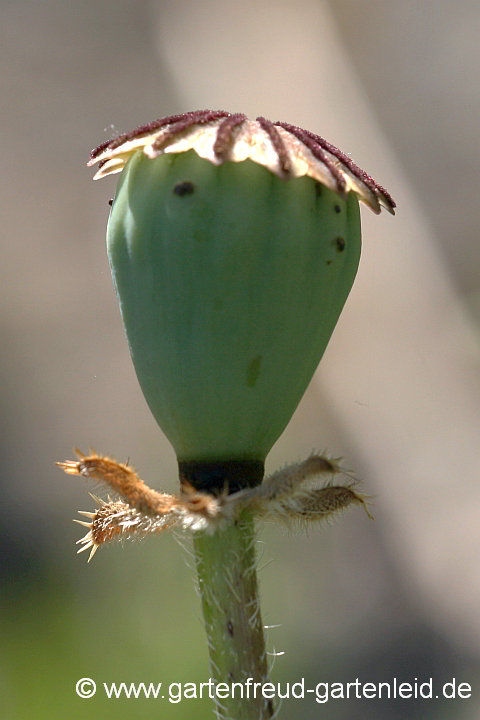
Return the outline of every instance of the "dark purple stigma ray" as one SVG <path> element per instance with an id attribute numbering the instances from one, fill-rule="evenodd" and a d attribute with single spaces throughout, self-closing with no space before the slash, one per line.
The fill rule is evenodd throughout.
<path id="1" fill-rule="evenodd" d="M 279 122 L 276 124 L 293 133 L 296 134 L 293 130 L 300 130 L 306 136 L 319 146 L 335 157 L 345 165 L 355 177 L 362 181 L 373 193 L 377 198 L 379 194 L 383 195 L 387 202 L 391 205 L 392 209 L 397 206 L 390 194 L 369 175 L 364 171 L 350 158 L 344 153 L 332 144 L 327 141 L 322 137 L 309 131 L 285 123 Z"/>
<path id="2" fill-rule="evenodd" d="M 112 141 L 113 140 L 107 140 L 101 144 L 91 151 L 90 156 L 91 159 L 95 159 L 94 158 L 99 156 L 109 145 Z"/>
<path id="3" fill-rule="evenodd" d="M 379 184 L 375 182 L 378 192 L 382 194 L 387 201 L 387 202 L 391 207 L 393 211 L 396 207 L 396 203 L 392 197 L 384 187 Z"/>
<path id="4" fill-rule="evenodd" d="M 318 142 L 323 144 L 323 147 L 345 164 L 351 172 L 376 194 L 380 193 L 384 196 L 394 209 L 396 207 L 396 203 L 388 192 L 367 173 L 363 170 L 350 158 L 344 153 L 320 136 L 309 133 L 317 138 Z"/>
<path id="5" fill-rule="evenodd" d="M 216 138 L 213 146 L 213 150 L 216 157 L 223 159 L 230 149 L 233 143 L 235 134 L 234 130 L 243 124 L 247 119 L 246 115 L 239 113 L 235 113 L 223 119 L 218 128 Z"/>
<path id="6" fill-rule="evenodd" d="M 201 110 L 169 116 L 155 120 L 150 123 L 139 126 L 133 130 L 129 131 L 101 144 L 92 150 L 89 158 L 94 159 L 107 150 L 113 150 L 124 143 L 150 134 L 168 125 L 186 121 L 190 124 L 206 122 L 223 117 L 228 117 L 230 113 L 223 111 L 219 111 Z M 205 116 L 209 116 L 209 120 L 204 120 Z M 215 118 L 211 117 L 215 114 Z"/>
<path id="7" fill-rule="evenodd" d="M 324 152 L 325 148 L 320 144 L 312 133 L 296 126 L 287 123 L 277 122 L 274 124 L 281 127 L 291 133 L 305 145 L 312 153 L 316 158 L 326 165 L 336 181 L 338 189 L 341 193 L 345 193 L 346 189 L 346 181 L 341 171 Z"/>
<path id="8" fill-rule="evenodd" d="M 381 193 L 391 205 L 392 209 L 396 207 L 396 203 L 388 192 L 367 173 L 363 170 L 350 158 L 344 153 L 320 136 L 315 135 L 319 142 L 323 143 L 323 146 L 333 155 L 343 162 L 353 174 L 362 181 L 376 194 Z"/>
<path id="9" fill-rule="evenodd" d="M 170 124 L 163 134 L 152 144 L 152 149 L 158 151 L 173 141 L 178 134 L 196 125 L 203 125 L 217 120 L 224 117 L 230 117 L 229 113 L 222 111 L 198 111 L 191 113 L 187 113 L 179 120 Z"/>
<path id="10" fill-rule="evenodd" d="M 276 129 L 274 123 L 261 116 L 256 118 L 256 120 L 268 135 L 277 154 L 281 169 L 285 175 L 291 174 L 291 164 L 287 149 L 282 138 Z"/>
<path id="11" fill-rule="evenodd" d="M 95 159 L 107 149 L 111 150 L 115 149 L 124 143 L 136 138 L 144 136 L 162 127 L 170 122 L 174 122 L 183 117 L 183 113 L 182 115 L 175 115 L 153 121 L 150 123 L 139 126 L 133 130 L 121 134 L 110 140 L 105 142 L 93 149 L 90 155 L 91 159 Z"/>

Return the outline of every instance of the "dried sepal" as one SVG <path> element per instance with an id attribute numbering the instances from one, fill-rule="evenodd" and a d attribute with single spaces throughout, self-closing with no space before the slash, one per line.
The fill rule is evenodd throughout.
<path id="1" fill-rule="evenodd" d="M 338 474 L 351 476 L 351 472 L 343 468 L 340 464 L 341 458 L 330 458 L 326 455 L 313 454 L 303 462 L 289 465 L 277 471 L 267 478 L 259 485 L 243 492 L 243 502 L 253 510 L 261 512 L 266 505 L 279 501 L 283 497 L 291 496 L 308 482 L 319 477 L 331 477 Z M 239 500 L 242 499 L 239 493 Z"/>
<path id="2" fill-rule="evenodd" d="M 184 482 L 179 496 L 161 493 L 150 488 L 142 481 L 132 467 L 92 452 L 87 456 L 75 449 L 78 460 L 57 463 L 67 474 L 83 476 L 102 482 L 117 493 L 122 499 L 104 501 L 95 495 L 91 495 L 99 507 L 95 512 L 79 511 L 89 521 L 74 521 L 88 528 L 87 534 L 77 542 L 82 545 L 78 553 L 91 548 L 89 562 L 99 546 L 111 541 L 165 531 L 175 526 L 183 530 L 214 532 L 223 522 L 234 520 L 244 509 L 248 509 L 257 517 L 283 520 L 289 524 L 298 523 L 305 525 L 325 519 L 356 505 L 362 506 L 370 517 L 366 496 L 355 489 L 355 484 L 313 486 L 316 478 L 331 478 L 336 475 L 353 475 L 340 465 L 340 458 L 330 458 L 326 455 L 312 454 L 306 461 L 290 465 L 274 473 L 260 485 L 228 495 L 227 488 L 220 496 L 201 492 Z"/>
<path id="3" fill-rule="evenodd" d="M 179 496 L 160 493 L 147 486 L 139 477 L 132 467 L 92 452 L 88 455 L 83 454 L 79 449 L 74 449 L 79 461 L 68 461 L 56 463 L 68 474 L 91 478 L 106 485 L 127 502 L 109 500 L 105 502 L 95 495 L 91 495 L 99 507 L 96 512 L 78 511 L 88 518 L 89 522 L 76 520 L 74 521 L 88 528 L 88 532 L 78 543 L 83 545 L 78 552 L 91 548 L 90 560 L 100 545 L 110 541 L 160 532 L 176 526 L 194 531 L 205 530 L 212 532 L 225 517 L 222 508 L 225 504 L 226 495 L 215 496 L 197 491 L 187 483 L 182 486 L 182 491 Z"/>
<path id="4" fill-rule="evenodd" d="M 181 524 L 184 529 L 214 531 L 220 522 L 224 520 L 227 516 L 225 509 L 228 497 L 226 491 L 219 496 L 215 496 L 208 493 L 199 492 L 188 483 L 183 482 L 182 485 L 182 492 L 179 498 L 179 504 L 176 510 L 181 517 Z"/>
<path id="5" fill-rule="evenodd" d="M 73 521 L 88 528 L 87 534 L 76 543 L 84 545 L 78 551 L 78 553 L 92 547 L 88 561 L 92 558 L 99 546 L 111 541 L 126 539 L 133 535 L 138 536 L 165 531 L 178 523 L 179 517 L 174 512 L 155 516 L 147 515 L 121 501 L 114 501 L 104 502 L 99 497 L 91 495 L 100 507 L 93 513 L 79 510 L 79 514 L 90 518 L 90 522 L 75 520 Z"/>
<path id="6" fill-rule="evenodd" d="M 156 491 L 147 486 L 139 477 L 134 468 L 126 464 L 120 463 L 109 457 L 99 455 L 93 451 L 87 456 L 75 447 L 75 452 L 79 461 L 69 461 L 56 463 L 68 474 L 78 475 L 102 482 L 124 499 L 129 505 L 144 513 L 151 514 L 164 514 L 171 511 L 175 503 L 174 496 Z"/>
<path id="7" fill-rule="evenodd" d="M 287 522 L 313 522 L 326 519 L 354 505 L 362 505 L 371 518 L 366 501 L 367 497 L 355 490 L 355 484 L 343 485 L 327 485 L 313 487 L 312 482 L 315 478 L 342 474 L 351 477 L 352 473 L 339 465 L 341 458 L 330 458 L 325 455 L 313 454 L 303 462 L 288 466 L 274 473 L 260 485 L 231 497 L 230 501 L 242 507 L 248 507 L 256 516 L 282 520 Z"/>
<path id="8" fill-rule="evenodd" d="M 288 524 L 301 524 L 305 525 L 326 520 L 356 505 L 362 505 L 368 516 L 372 519 L 367 503 L 367 496 L 355 490 L 353 486 L 329 485 L 324 487 L 303 489 L 288 496 L 284 495 L 275 501 L 267 503 L 262 507 L 261 514 L 270 518 L 284 521 Z"/>

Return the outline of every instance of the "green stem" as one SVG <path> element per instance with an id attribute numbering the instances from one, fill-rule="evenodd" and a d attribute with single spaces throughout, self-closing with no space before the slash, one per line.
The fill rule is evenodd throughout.
<path id="1" fill-rule="evenodd" d="M 255 532 L 253 518 L 246 510 L 238 519 L 211 535 L 204 533 L 195 537 L 194 548 L 210 657 L 211 676 L 215 683 L 226 683 L 229 689 L 228 696 L 226 691 L 215 698 L 217 716 L 240 720 L 267 720 L 274 715 L 273 701 L 263 697 L 259 684 L 254 695 L 254 683 L 264 684 L 268 679 L 268 669 L 256 571 L 255 544 Z M 252 679 L 247 686 L 248 677 Z"/>

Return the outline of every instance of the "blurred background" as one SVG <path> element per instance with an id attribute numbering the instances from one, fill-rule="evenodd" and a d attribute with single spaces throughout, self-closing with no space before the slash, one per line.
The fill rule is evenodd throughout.
<path id="1" fill-rule="evenodd" d="M 154 700 L 81 700 L 74 689 L 81 676 L 101 682 L 188 682 L 208 680 L 207 652 L 188 556 L 172 535 L 100 549 L 91 565 L 75 554 L 80 529 L 71 522 L 77 511 L 93 509 L 83 481 L 65 476 L 53 462 L 72 458 L 72 445 L 131 461 L 151 485 L 173 492 L 177 485 L 175 455 L 149 413 L 133 372 L 108 268 L 103 237 L 116 178 L 93 183 L 85 165 L 91 148 L 120 132 L 165 115 L 208 107 L 295 123 L 327 137 L 389 189 L 399 205 L 396 218 L 363 210 L 364 250 L 358 277 L 322 364 L 287 430 L 268 457 L 268 472 L 325 447 L 364 479 L 363 491 L 375 495 L 374 523 L 359 510 L 309 537 L 288 535 L 272 525 L 260 531 L 264 623 L 282 625 L 268 632 L 269 651 L 285 652 L 273 664 L 273 681 L 340 682 L 425 681 L 432 677 L 437 688 L 453 678 L 473 686 L 470 700 L 338 700 L 319 707 L 313 699 L 284 701 L 280 717 L 387 720 L 474 720 L 480 714 L 480 495 L 479 472 L 480 398 L 480 245 L 478 236 L 480 65 L 480 5 L 474 0 L 405 0 L 401 3 L 378 0 L 242 0 L 174 0 L 3 0 L 0 7 L 2 256 L 0 286 L 1 357 L 0 706 L 4 720 L 87 718 L 213 717 L 209 700 L 168 705 Z"/>

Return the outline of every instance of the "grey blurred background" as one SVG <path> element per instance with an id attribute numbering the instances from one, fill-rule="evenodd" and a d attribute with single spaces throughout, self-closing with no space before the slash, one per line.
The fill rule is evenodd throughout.
<path id="1" fill-rule="evenodd" d="M 70 458 L 73 444 L 131 460 L 149 483 L 172 492 L 176 487 L 176 457 L 150 415 L 132 368 L 106 261 L 104 232 L 115 179 L 94 183 L 85 165 L 90 148 L 117 133 L 164 115 L 209 107 L 289 121 L 319 133 L 344 150 L 391 191 L 399 206 L 396 218 L 364 212 L 364 252 L 357 281 L 320 368 L 291 423 L 269 456 L 268 471 L 326 447 L 364 478 L 364 491 L 376 495 L 373 523 L 359 510 L 309 537 L 290 536 L 274 526 L 262 530 L 264 621 L 282 626 L 268 632 L 269 649 L 284 652 L 273 664 L 274 681 L 387 681 L 469 682 L 474 692 L 469 700 L 344 700 L 318 706 L 313 699 L 284 701 L 280 717 L 387 720 L 474 720 L 480 713 L 480 495 L 478 462 L 480 427 L 480 246 L 478 239 L 480 64 L 480 7 L 478 2 L 350 0 L 177 1 L 167 0 L 3 0 L 0 9 L 0 46 L 2 249 L 0 292 L 1 352 L 0 707 L 4 720 L 85 718 L 211 717 L 210 701 L 185 701 L 174 706 L 152 700 L 79 699 L 74 685 L 81 676 L 101 682 L 188 682 L 208 679 L 207 657 L 188 557 L 172 536 L 101 549 L 90 566 L 75 553 L 79 531 L 71 521 L 78 509 L 92 509 L 83 482 L 63 475 L 53 462 Z"/>

